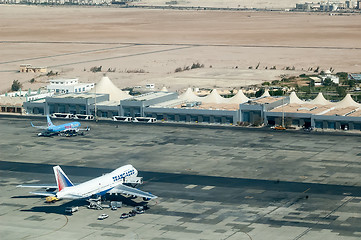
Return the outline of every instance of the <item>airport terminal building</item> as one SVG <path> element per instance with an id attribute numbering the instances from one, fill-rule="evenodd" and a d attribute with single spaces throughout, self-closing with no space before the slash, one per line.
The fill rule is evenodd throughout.
<path id="1" fill-rule="evenodd" d="M 221 123 L 227 123 L 232 124 L 238 121 L 239 110 L 200 109 L 189 107 L 165 107 L 161 104 L 170 103 L 179 104 L 184 101 L 179 101 L 177 93 L 169 92 L 152 92 L 116 102 L 114 101 L 109 101 L 109 94 L 94 94 L 90 93 L 61 95 L 47 98 L 42 100 L 30 102 L 24 102 L 24 108 L 28 114 L 40 114 L 67 113 L 76 114 L 95 115 L 101 118 L 111 118 L 115 116 L 146 117 L 152 117 L 158 120 L 182 122 L 198 122 Z"/>
<path id="2" fill-rule="evenodd" d="M 241 120 L 256 124 L 261 120 L 266 125 L 280 125 L 283 119 L 286 126 L 295 127 L 311 127 L 320 129 L 349 130 L 361 130 L 361 105 L 353 100 L 350 94 L 347 94 L 343 100 L 339 102 L 331 102 L 325 99 L 321 92 L 317 97 L 310 101 L 303 101 L 298 98 L 295 92 L 291 92 L 290 96 L 282 97 L 278 100 L 272 97 L 270 98 L 260 98 L 240 105 L 240 110 Z"/>
<path id="3" fill-rule="evenodd" d="M 163 89 L 163 91 L 151 92 L 136 96 L 132 96 L 116 87 L 108 77 L 103 77 L 101 81 L 88 93 L 71 93 L 60 95 L 56 95 L 39 100 L 30 102 L 24 102 L 25 111 L 29 114 L 43 114 L 64 113 L 94 115 L 103 118 L 111 118 L 115 116 L 146 117 L 152 117 L 158 120 L 182 122 L 200 122 L 230 124 L 236 124 L 239 120 L 239 104 L 237 103 L 239 96 L 235 96 L 233 102 L 220 96 L 216 91 L 204 98 L 198 97 L 189 89 L 181 96 L 174 92 L 169 92 Z M 241 91 L 244 98 L 246 98 Z"/>
<path id="4" fill-rule="evenodd" d="M 294 92 L 287 96 L 278 97 L 270 96 L 267 90 L 260 98 L 250 99 L 245 96 L 241 90 L 231 98 L 221 97 L 215 89 L 208 95 L 204 97 L 197 96 L 190 88 L 184 93 L 180 95 L 174 92 L 162 91 L 152 92 L 136 96 L 132 96 L 116 87 L 108 77 L 104 77 L 90 93 L 76 93 L 46 97 L 45 99 L 29 102 L 24 102 L 24 109 L 29 114 L 42 114 L 65 113 L 93 115 L 105 119 L 109 119 L 115 116 L 144 117 L 151 117 L 161 121 L 178 122 L 222 124 L 262 126 L 267 125 L 271 126 L 284 124 L 288 127 L 297 127 L 328 129 L 361 130 L 361 104 L 355 102 L 349 94 L 341 101 L 336 103 L 327 101 L 321 93 L 312 101 L 301 101 Z"/>

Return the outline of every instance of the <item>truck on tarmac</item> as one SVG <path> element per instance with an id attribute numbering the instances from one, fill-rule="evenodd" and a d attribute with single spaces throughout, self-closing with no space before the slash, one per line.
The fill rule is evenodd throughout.
<path id="1" fill-rule="evenodd" d="M 70 207 L 66 207 L 65 212 L 69 214 L 71 214 L 77 211 L 78 211 L 78 206 L 74 206 Z"/>

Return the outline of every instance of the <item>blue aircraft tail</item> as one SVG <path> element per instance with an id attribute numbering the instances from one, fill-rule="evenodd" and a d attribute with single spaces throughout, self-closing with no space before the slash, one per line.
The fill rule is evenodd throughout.
<path id="1" fill-rule="evenodd" d="M 48 127 L 50 127 L 54 126 L 54 125 L 51 120 L 48 114 L 47 117 L 47 123 Z"/>

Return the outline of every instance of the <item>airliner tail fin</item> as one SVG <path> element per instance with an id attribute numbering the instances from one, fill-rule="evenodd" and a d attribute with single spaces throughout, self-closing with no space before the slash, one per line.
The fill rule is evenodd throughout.
<path id="1" fill-rule="evenodd" d="M 48 127 L 54 126 L 53 125 L 53 124 L 48 114 L 47 116 L 47 121 Z"/>
<path id="2" fill-rule="evenodd" d="M 75 185 L 71 182 L 71 181 L 66 175 L 60 167 L 61 166 L 57 166 L 53 167 L 53 168 L 59 192 L 63 189 L 67 187 L 70 187 Z"/>

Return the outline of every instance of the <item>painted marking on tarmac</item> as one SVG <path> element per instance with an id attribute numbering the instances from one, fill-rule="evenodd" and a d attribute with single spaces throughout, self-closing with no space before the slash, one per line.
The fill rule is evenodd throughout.
<path id="1" fill-rule="evenodd" d="M 201 189 L 203 190 L 209 190 L 214 188 L 216 186 L 206 186 Z"/>
<path id="2" fill-rule="evenodd" d="M 306 189 L 303 193 L 309 192 L 308 191 L 312 188 L 307 188 L 309 189 Z"/>
<path id="3" fill-rule="evenodd" d="M 184 188 L 190 189 L 194 188 L 198 185 L 191 185 L 193 184 L 187 186 Z"/>

